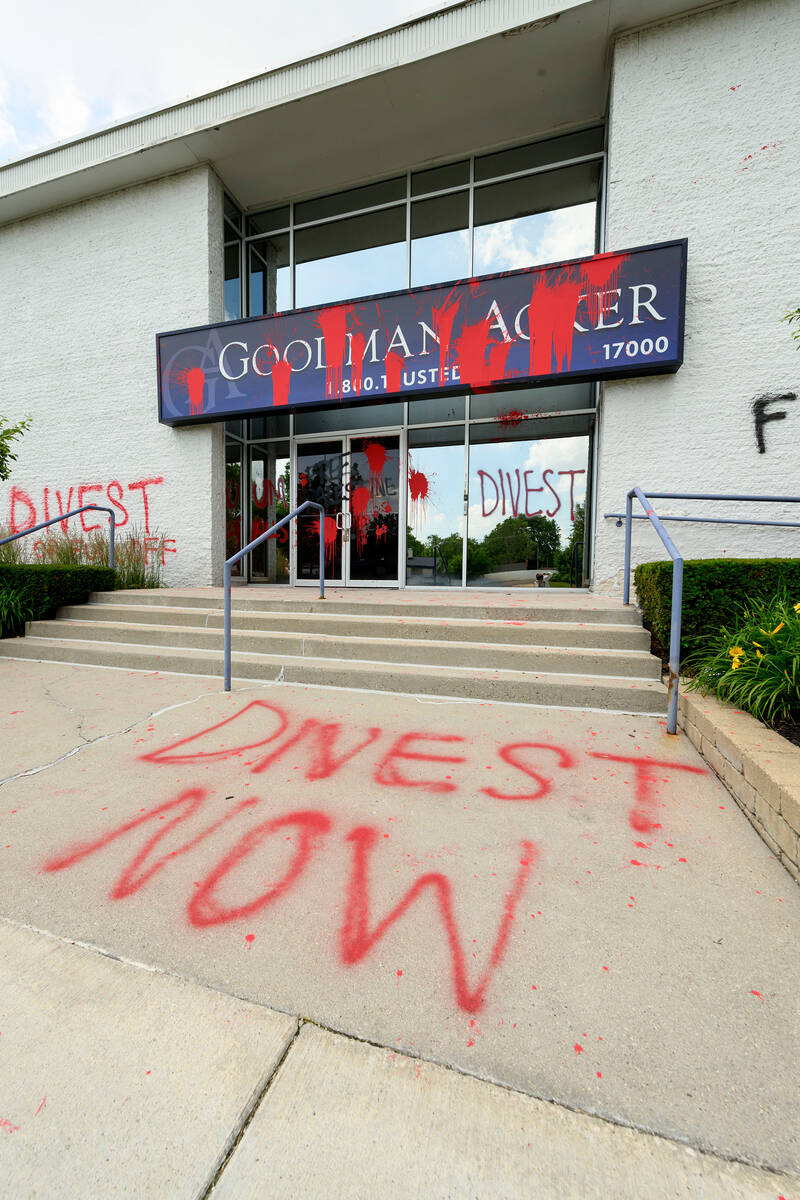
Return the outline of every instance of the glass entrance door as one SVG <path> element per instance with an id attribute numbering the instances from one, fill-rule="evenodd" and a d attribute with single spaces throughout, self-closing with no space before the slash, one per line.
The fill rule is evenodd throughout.
<path id="1" fill-rule="evenodd" d="M 400 436 L 400 432 L 297 441 L 296 468 L 296 505 L 310 499 L 323 505 L 325 510 L 325 536 L 326 580 L 346 585 L 398 586 L 401 530 Z M 306 513 L 297 519 L 296 580 L 299 584 L 317 582 L 319 575 L 319 515 Z"/>

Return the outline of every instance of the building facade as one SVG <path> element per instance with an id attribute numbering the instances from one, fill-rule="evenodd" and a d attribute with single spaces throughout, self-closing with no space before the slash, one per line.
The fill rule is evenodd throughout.
<path id="1" fill-rule="evenodd" d="M 797 495 L 800 360 L 782 317 L 799 303 L 800 257 L 794 201 L 800 176 L 800 84 L 795 66 L 800 37 L 800 10 L 793 0 L 750 0 L 689 7 L 665 0 L 474 0 L 363 41 L 0 167 L 0 411 L 5 418 L 33 417 L 11 480 L 0 488 L 0 521 L 16 531 L 88 502 L 112 506 L 122 532 L 134 530 L 162 560 L 169 585 L 218 584 L 224 559 L 306 498 L 325 506 L 326 574 L 345 585 L 476 587 L 534 585 L 557 540 L 571 548 L 578 580 L 608 592 L 621 585 L 622 535 L 613 518 L 631 485 L 662 491 Z M 605 355 L 631 359 L 621 379 L 597 356 L 597 369 L 553 375 L 470 371 L 441 355 L 443 329 L 422 308 L 439 284 L 462 281 L 463 296 L 489 297 L 488 277 L 686 240 L 683 358 L 670 373 L 651 373 L 671 352 L 653 291 L 611 276 L 596 291 L 575 291 L 570 338 L 600 329 Z M 233 418 L 194 386 L 189 359 L 156 357 L 156 335 L 209 327 L 218 340 L 227 395 L 248 368 L 260 387 Z M 307 516 L 293 537 L 282 531 L 246 559 L 245 579 L 302 584 L 315 581 L 319 517 Z M 796 554 L 796 531 L 680 524 L 677 542 L 686 557 Z M 416 302 L 415 345 L 407 325 L 343 332 L 343 369 L 331 383 L 331 342 L 324 314 L 372 297 L 378 312 Z M 528 319 L 486 303 L 486 364 L 498 346 L 511 356 L 531 334 Z M 295 405 L 291 392 L 304 368 L 327 381 L 322 400 Z M 712 514 L 795 520 L 790 508 L 717 504 Z M 639 522 L 634 537 L 635 561 L 664 557 L 659 541 Z M 189 419 L 171 421 L 164 398 L 169 389 L 187 396 Z M 305 321 L 310 333 L 274 347 L 275 330 Z M 104 519 L 91 513 L 72 521 L 83 537 Z M 698 503 L 675 501 L 673 513 L 697 512 Z"/>

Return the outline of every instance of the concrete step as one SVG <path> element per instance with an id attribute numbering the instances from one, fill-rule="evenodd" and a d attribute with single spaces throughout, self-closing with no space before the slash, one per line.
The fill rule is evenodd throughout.
<path id="1" fill-rule="evenodd" d="M 663 713 L 666 708 L 666 688 L 656 679 L 632 679 L 513 670 L 496 670 L 454 666 L 391 664 L 353 660 L 298 657 L 236 652 L 232 656 L 233 677 L 237 679 L 309 684 L 414 694 L 447 696 L 575 708 L 590 708 L 641 713 Z M 28 636 L 21 638 L 0 640 L 0 656 L 74 663 L 139 670 L 221 676 L 223 664 L 221 652 L 184 647 L 165 647 Z"/>
<path id="2" fill-rule="evenodd" d="M 371 637 L 241 630 L 237 613 L 232 640 L 233 651 L 307 658 L 481 668 L 642 679 L 661 679 L 661 663 L 646 651 L 521 645 L 472 641 L 438 640 L 415 641 L 395 636 Z M 60 619 L 34 622 L 27 628 L 29 637 L 196 649 L 221 653 L 223 644 L 222 628 L 134 622 Z M 387 632 L 402 635 L 405 628 L 392 621 Z M 476 632 L 480 633 L 486 626 L 477 624 Z M 94 606 L 89 606 L 86 615 L 90 615 Z"/>
<path id="3" fill-rule="evenodd" d="M 640 625 L 640 616 L 636 609 L 609 598 L 565 589 L 535 589 L 539 594 L 532 600 L 527 594 L 519 599 L 506 593 L 487 601 L 474 593 L 461 593 L 458 601 L 436 595 L 416 597 L 416 592 L 386 592 L 387 599 L 375 599 L 374 593 L 353 591 L 344 598 L 332 595 L 323 600 L 310 588 L 306 599 L 303 589 L 286 590 L 286 597 L 276 594 L 280 589 L 242 588 L 233 589 L 232 603 L 233 611 L 327 613 L 388 617 L 428 617 L 483 620 L 512 619 L 526 621 L 601 623 Z M 124 592 L 125 605 L 143 605 L 149 607 L 222 608 L 222 589 L 203 589 L 196 593 L 175 589 L 150 589 Z M 90 602 L 119 603 L 121 592 L 98 592 L 90 596 Z"/>
<path id="4" fill-rule="evenodd" d="M 253 611 L 234 608 L 233 613 L 233 630 L 293 633 L 299 635 L 323 634 L 346 637 L 391 638 L 402 636 L 405 640 L 470 641 L 547 646 L 562 646 L 649 651 L 651 637 L 640 625 L 547 621 L 530 622 L 518 619 L 496 619 L 450 618 L 427 614 L 421 617 L 405 615 L 388 620 L 382 615 L 359 615 L 331 612 Z M 67 606 L 59 610 L 58 617 L 76 621 L 158 624 L 221 630 L 223 622 L 222 608 L 165 606 L 128 604 L 120 598 L 118 603 L 95 602 L 88 605 Z"/>

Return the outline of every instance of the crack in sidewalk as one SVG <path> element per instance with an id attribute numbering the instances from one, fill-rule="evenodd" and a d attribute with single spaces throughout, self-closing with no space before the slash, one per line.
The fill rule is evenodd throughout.
<path id="1" fill-rule="evenodd" d="M 140 718 L 123 728 L 105 733 L 86 740 L 81 731 L 83 718 L 79 719 L 77 733 L 83 740 L 81 744 L 63 753 L 47 763 L 32 767 L 0 779 L 0 786 L 44 771 L 74 756 L 88 747 L 123 736 L 145 723 L 167 712 L 193 704 L 208 697 L 220 695 L 218 690 L 204 692 L 193 698 L 160 708 Z M 237 688 L 237 693 L 256 690 L 270 685 L 274 681 L 267 681 L 245 688 Z M 50 696 L 54 701 L 64 707 L 63 703 Z M 50 695 L 46 685 L 43 685 L 45 692 Z"/>

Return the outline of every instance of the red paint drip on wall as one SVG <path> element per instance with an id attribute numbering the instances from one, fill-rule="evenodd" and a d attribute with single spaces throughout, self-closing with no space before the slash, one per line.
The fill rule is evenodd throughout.
<path id="1" fill-rule="evenodd" d="M 326 564 L 332 567 L 334 563 L 336 554 L 338 530 L 335 518 L 326 515 L 324 529 L 324 543 Z M 319 537 L 320 527 L 320 518 L 316 517 L 313 521 L 311 527 L 312 532 L 317 539 Z"/>
<path id="2" fill-rule="evenodd" d="M 326 396 L 337 399 L 341 398 L 344 366 L 347 345 L 346 330 L 347 316 L 350 306 L 340 305 L 319 312 L 316 320 L 323 334 L 324 342 L 326 373 Z"/>
<path id="3" fill-rule="evenodd" d="M 354 490 L 351 500 L 351 511 L 355 528 L 356 540 L 356 545 L 359 552 L 363 552 L 366 545 L 368 518 L 367 512 L 370 498 L 369 491 L 366 487 L 361 486 Z"/>
<path id="4" fill-rule="evenodd" d="M 438 384 L 442 384 L 444 380 L 444 371 L 449 366 L 450 347 L 454 320 L 457 313 L 460 301 L 460 296 L 456 298 L 455 303 L 450 303 L 453 293 L 451 292 L 440 307 L 432 309 L 433 330 L 439 340 L 439 367 Z"/>
<path id="5" fill-rule="evenodd" d="M 529 310 L 530 350 L 530 369 L 532 374 L 547 375 L 559 372 L 570 367 L 575 318 L 582 287 L 581 280 L 575 278 L 570 269 L 563 269 L 556 273 L 547 272 L 538 277 L 534 285 Z"/>
<path id="6" fill-rule="evenodd" d="M 353 392 L 357 395 L 361 394 L 363 379 L 363 360 L 366 344 L 364 334 L 359 331 L 353 334 L 351 341 L 351 384 Z"/>
<path id="7" fill-rule="evenodd" d="M 447 938 L 455 996 L 459 1007 L 469 1012 L 478 1012 L 483 1007 L 488 986 L 503 957 L 518 903 L 536 857 L 536 849 L 533 843 L 522 841 L 518 868 L 510 890 L 506 894 L 503 911 L 487 965 L 475 986 L 470 987 L 467 977 L 465 955 L 453 908 L 452 886 L 448 877 L 436 871 L 419 877 L 387 915 L 370 930 L 370 897 L 368 873 L 368 858 L 379 839 L 379 831 L 365 825 L 352 830 L 347 838 L 353 844 L 353 864 L 343 925 L 340 934 L 340 950 L 342 962 L 351 966 L 365 958 L 391 927 L 425 891 L 432 891 Z"/>
<path id="8" fill-rule="evenodd" d="M 291 363 L 282 360 L 275 362 L 272 368 L 273 392 L 273 407 L 283 406 L 288 403 L 291 380 Z"/>
<path id="9" fill-rule="evenodd" d="M 385 357 L 386 393 L 391 393 L 400 392 L 402 384 L 402 373 L 404 362 L 403 357 L 395 351 L 388 351 Z"/>
<path id="10" fill-rule="evenodd" d="M 621 267 L 630 257 L 624 254 L 600 254 L 580 265 L 581 277 L 586 284 L 586 303 L 589 320 L 592 326 L 596 325 L 601 315 L 604 321 L 608 316 L 612 306 L 615 302 L 614 291 L 618 288 Z"/>
<path id="11" fill-rule="evenodd" d="M 190 405 L 190 410 L 193 415 L 201 414 L 203 410 L 203 396 L 205 380 L 205 373 L 200 367 L 192 367 L 186 373 L 186 381 Z"/>

